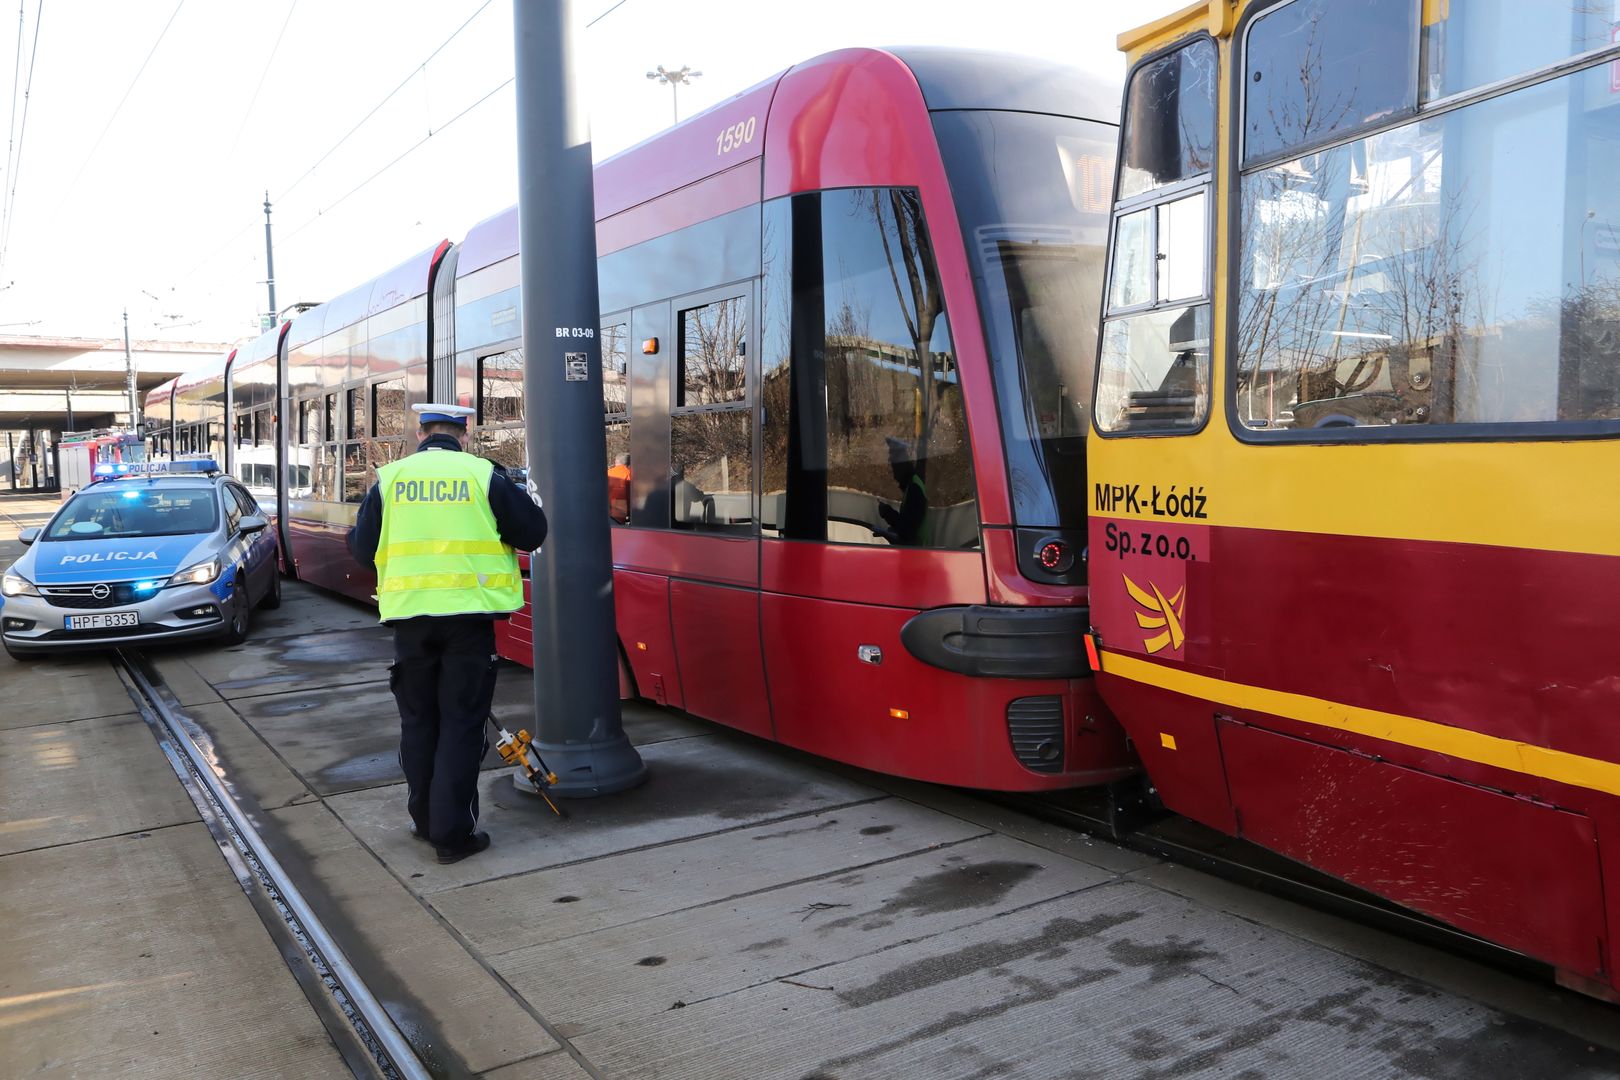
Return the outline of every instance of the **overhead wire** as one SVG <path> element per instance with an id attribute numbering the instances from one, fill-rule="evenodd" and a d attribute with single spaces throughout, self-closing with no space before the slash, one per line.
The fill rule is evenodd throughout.
<path id="1" fill-rule="evenodd" d="M 186 0 L 180 0 L 143 61 L 89 152 L 73 180 L 64 191 L 63 199 L 64 203 L 83 175 L 118 116 L 184 5 Z"/>
<path id="2" fill-rule="evenodd" d="M 626 0 L 619 0 L 595 18 L 589 21 L 586 25 L 587 29 L 599 22 L 628 1 Z"/>
<path id="3" fill-rule="evenodd" d="M 298 2 L 294 0 L 290 5 L 282 26 L 263 68 L 232 142 L 230 150 L 227 156 L 233 158 L 252 113 L 254 107 L 276 56 Z"/>
<path id="4" fill-rule="evenodd" d="M 381 168 L 297 227 L 282 237 L 283 245 L 318 221 L 323 216 L 377 179 L 426 143 L 436 134 L 441 133 L 486 102 L 515 81 L 514 75 L 492 89 L 433 131 L 424 136 Z"/>
<path id="5" fill-rule="evenodd" d="M 315 171 L 368 122 L 391 100 L 413 80 L 434 58 L 454 41 L 494 0 L 486 0 L 420 63 L 415 67 L 407 77 L 374 106 L 341 138 L 287 187 L 280 192 L 273 201 L 278 203 L 284 199 Z M 228 249 L 244 234 L 260 225 L 262 221 L 254 220 L 244 225 L 229 238 L 217 247 L 177 280 L 177 284 L 188 280 Z M 369 183 L 394 163 L 390 163 L 363 183 Z M 401 157 L 408 155 L 414 147 L 406 151 Z"/>
<path id="6" fill-rule="evenodd" d="M 9 248 L 9 239 L 12 225 L 15 219 L 15 207 L 17 176 L 20 171 L 32 83 L 34 77 L 40 24 L 42 19 L 43 0 L 38 0 L 36 7 L 36 19 L 30 53 L 29 74 L 24 86 L 22 119 L 18 129 L 16 156 L 11 165 L 11 172 L 7 178 L 9 182 L 3 210 L 0 215 L 4 227 L 0 231 L 0 271 L 3 271 Z"/>
<path id="7" fill-rule="evenodd" d="M 17 103 L 18 99 L 18 88 L 21 72 L 21 55 L 24 32 L 26 0 L 19 0 L 19 14 L 11 109 L 8 130 L 8 150 L 5 167 L 5 177 L 10 178 L 11 162 L 15 144 Z"/>
<path id="8" fill-rule="evenodd" d="M 282 200 L 312 174 L 395 96 L 402 90 L 446 47 L 494 1 L 486 1 L 474 12 L 397 86 L 379 102 L 335 144 L 278 196 L 276 201 Z"/>

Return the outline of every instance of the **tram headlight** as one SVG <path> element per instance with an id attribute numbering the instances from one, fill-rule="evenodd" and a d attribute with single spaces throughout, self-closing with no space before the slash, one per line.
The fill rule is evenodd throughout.
<path id="1" fill-rule="evenodd" d="M 178 571 L 168 579 L 168 586 L 195 584 L 209 584 L 218 578 L 221 568 L 218 558 L 211 558 Z"/>
<path id="2" fill-rule="evenodd" d="M 35 586 L 25 578 L 19 575 L 8 572 L 0 580 L 0 594 L 5 597 L 30 596 L 39 596 L 40 594 Z"/>

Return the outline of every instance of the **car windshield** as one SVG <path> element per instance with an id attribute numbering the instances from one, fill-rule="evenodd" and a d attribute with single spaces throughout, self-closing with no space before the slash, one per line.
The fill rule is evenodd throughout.
<path id="1" fill-rule="evenodd" d="M 51 523 L 44 539 L 54 541 L 192 534 L 210 532 L 217 526 L 218 514 L 215 493 L 210 487 L 135 486 L 121 481 L 82 491 L 70 501 Z"/>

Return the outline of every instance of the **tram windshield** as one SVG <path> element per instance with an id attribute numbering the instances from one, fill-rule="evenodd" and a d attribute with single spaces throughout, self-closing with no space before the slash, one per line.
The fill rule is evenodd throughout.
<path id="1" fill-rule="evenodd" d="M 1088 427 L 1116 134 L 1109 125 L 1064 116 L 1000 111 L 943 111 L 933 117 L 970 256 L 993 369 L 1016 524 L 1027 526 L 1079 526 L 1085 517 L 1085 437 Z"/>

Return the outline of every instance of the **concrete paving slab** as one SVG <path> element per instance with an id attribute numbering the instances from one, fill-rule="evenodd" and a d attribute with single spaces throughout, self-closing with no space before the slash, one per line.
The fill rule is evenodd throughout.
<path id="1" fill-rule="evenodd" d="M 1151 1080 L 1174 1077 L 1455 1078 L 1490 1076 L 1607 1078 L 1620 1076 L 1620 1057 L 1387 972 L 1139 885 L 1116 882 L 840 963 L 582 1034 L 573 1042 L 607 1076 L 700 1078 L 907 1077 L 1128 1077 Z"/>
<path id="2" fill-rule="evenodd" d="M 638 747 L 668 740 L 730 732 L 726 728 L 674 710 L 638 700 L 621 701 L 621 714 L 624 731 L 632 744 Z M 526 694 L 522 702 L 525 708 L 529 706 L 532 696 Z"/>
<path id="3" fill-rule="evenodd" d="M 519 1062 L 480 1074 L 481 1080 L 587 1080 L 591 1075 L 565 1051 L 560 1050 L 541 1057 Z"/>
<path id="4" fill-rule="evenodd" d="M 231 699 L 328 686 L 349 686 L 371 682 L 387 682 L 387 668 L 393 657 L 392 634 L 384 627 L 328 631 L 298 636 L 251 641 L 235 647 L 175 649 L 171 654 L 185 659 L 223 698 Z"/>
<path id="5" fill-rule="evenodd" d="M 133 714 L 5 731 L 0 731 L 0 855 L 197 821 L 196 809 L 178 783 L 145 722 Z"/>
<path id="6" fill-rule="evenodd" d="M 240 803 L 251 812 L 270 809 L 315 798 L 314 794 L 304 782 L 260 736 L 226 703 L 186 707 L 185 715 L 199 729 L 192 733 L 215 766 L 216 773 Z"/>
<path id="7" fill-rule="evenodd" d="M 498 879 L 433 894 L 432 905 L 486 957 L 627 924 L 883 862 L 984 835 L 984 830 L 897 799 L 883 800 L 575 864 Z M 696 921 L 707 917 L 701 912 L 690 913 Z"/>
<path id="8" fill-rule="evenodd" d="M 347 1077 L 351 1076 L 202 823 L 0 857 L 0 956 L 0 1070 L 9 1076 L 90 1078 L 95 1077 Z"/>
<path id="9" fill-rule="evenodd" d="M 402 782 L 403 775 L 398 762 L 400 723 L 396 702 L 386 683 L 365 683 L 355 686 L 281 692 L 232 699 L 231 707 L 297 772 L 311 789 L 323 795 Z M 485 768 L 505 767 L 492 745 L 482 761 Z"/>
<path id="10" fill-rule="evenodd" d="M 803 883 L 509 953 L 490 959 L 497 970 L 568 1038 L 627 1018 L 660 1014 L 676 1003 L 705 1000 L 957 929 L 1034 903 L 1081 892 L 1113 879 L 1110 874 L 1005 837 L 985 836 L 938 849 Z"/>
<path id="11" fill-rule="evenodd" d="M 489 830 L 494 844 L 489 851 L 450 866 L 437 866 L 407 834 L 404 786 L 371 789 L 331 797 L 329 804 L 361 839 L 402 876 L 424 872 L 412 885 L 421 893 L 431 893 L 486 880 L 865 801 L 878 797 L 874 790 L 784 761 L 764 748 L 708 736 L 653 744 L 640 751 L 649 768 L 649 780 L 638 788 L 606 798 L 567 801 L 569 820 L 558 820 L 540 799 L 515 789 L 508 770 L 485 772 L 480 784 L 481 828 Z"/>
<path id="12" fill-rule="evenodd" d="M 42 656 L 18 662 L 0 651 L 0 685 L 5 707 L 0 708 L 0 730 L 11 730 L 76 719 L 117 715 L 131 711 L 130 698 L 106 655 L 98 652 Z"/>
<path id="13" fill-rule="evenodd" d="M 479 1072 L 559 1049 L 558 1045 L 499 981 L 321 804 L 301 804 L 269 812 L 265 831 L 280 859 L 325 925 L 337 936 L 352 964 L 424 1058 L 441 1066 L 441 1073 Z M 427 845 L 407 841 L 429 852 Z"/>
<path id="14" fill-rule="evenodd" d="M 1620 1051 L 1620 1012 L 1613 1006 L 1548 983 L 1534 982 L 1323 912 L 1174 863 L 1161 863 L 1129 875 L 1130 879 L 1186 898 L 1200 904 L 1390 970 L 1398 970 L 1442 990 L 1470 998 L 1488 1006 L 1562 1029 L 1595 1045 Z"/>
<path id="15" fill-rule="evenodd" d="M 306 583 L 284 579 L 282 583 L 282 605 L 277 610 L 257 610 L 252 619 L 249 640 L 254 641 L 277 637 L 300 636 L 317 627 L 323 631 L 328 631 L 375 627 L 379 625 L 377 608 L 336 595 L 323 592 Z"/>

